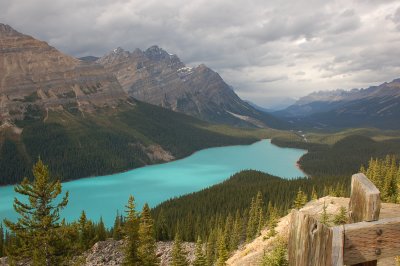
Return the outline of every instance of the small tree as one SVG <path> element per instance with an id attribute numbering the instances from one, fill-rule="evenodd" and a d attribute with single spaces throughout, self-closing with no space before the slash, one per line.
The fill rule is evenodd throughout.
<path id="1" fill-rule="evenodd" d="M 159 261 L 156 252 L 156 242 L 154 236 L 154 223 L 150 213 L 150 209 L 147 203 L 143 207 L 142 212 L 140 217 L 139 232 L 139 240 L 138 255 L 143 266 L 151 266 L 158 265 Z"/>
<path id="2" fill-rule="evenodd" d="M 193 263 L 193 266 L 207 266 L 207 264 L 205 256 L 203 250 L 203 244 L 201 239 L 200 236 L 199 236 L 196 243 L 195 254 L 195 259 Z"/>
<path id="3" fill-rule="evenodd" d="M 308 199 L 306 194 L 299 188 L 299 189 L 293 204 L 293 208 L 298 210 L 299 209 L 300 209 L 307 203 Z"/>
<path id="4" fill-rule="evenodd" d="M 266 266 L 285 266 L 289 265 L 287 258 L 287 250 L 285 242 L 281 239 L 280 239 L 274 244 L 274 249 L 270 252 L 264 255 L 261 265 Z"/>
<path id="5" fill-rule="evenodd" d="M 348 221 L 348 216 L 346 207 L 341 206 L 339 210 L 339 213 L 336 214 L 333 219 L 333 223 L 336 225 L 342 225 L 347 223 Z"/>
<path id="6" fill-rule="evenodd" d="M 218 260 L 217 258 L 216 266 L 224 266 L 226 265 L 226 261 L 228 258 L 228 252 L 226 246 L 225 238 L 223 232 L 220 232 L 219 234 L 217 246 Z"/>
<path id="7" fill-rule="evenodd" d="M 0 258 L 4 256 L 4 230 L 1 222 L 0 224 Z"/>
<path id="8" fill-rule="evenodd" d="M 326 225 L 329 226 L 329 222 L 330 216 L 327 212 L 327 207 L 325 201 L 324 203 L 322 213 L 320 217 L 320 221 L 321 223 Z"/>
<path id="9" fill-rule="evenodd" d="M 181 241 L 180 236 L 178 231 L 175 236 L 174 242 L 172 250 L 172 257 L 171 266 L 188 266 L 189 264 L 186 257 L 187 253 L 183 250 Z"/>
<path id="10" fill-rule="evenodd" d="M 60 181 L 50 177 L 48 167 L 39 159 L 37 163 L 33 167 L 33 172 L 34 180 L 30 181 L 26 178 L 18 185 L 14 189 L 16 193 L 28 197 L 28 201 L 21 201 L 15 197 L 14 204 L 14 209 L 20 216 L 15 223 L 5 219 L 4 223 L 11 231 L 17 239 L 18 244 L 12 247 L 9 251 L 8 255 L 12 263 L 25 259 L 29 259 L 33 265 L 42 265 L 49 266 L 58 264 L 60 259 L 60 254 L 56 249 L 54 244 L 57 240 L 59 227 L 60 211 L 65 208 L 68 202 L 68 191 L 60 201 L 56 200 L 62 192 L 62 186 Z"/>
<path id="11" fill-rule="evenodd" d="M 312 200 L 317 200 L 318 199 L 318 195 L 315 189 L 315 187 L 313 187 L 311 197 Z"/>
<path id="12" fill-rule="evenodd" d="M 142 265 L 138 255 L 139 238 L 138 234 L 139 228 L 139 222 L 135 208 L 134 198 L 131 194 L 128 201 L 128 205 L 125 206 L 126 210 L 125 211 L 126 215 L 123 230 L 126 236 L 126 242 L 127 240 L 126 246 L 124 251 L 125 257 L 123 264 L 129 266 Z"/>

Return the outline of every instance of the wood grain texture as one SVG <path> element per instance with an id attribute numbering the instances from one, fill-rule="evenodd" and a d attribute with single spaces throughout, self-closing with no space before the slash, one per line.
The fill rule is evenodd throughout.
<path id="1" fill-rule="evenodd" d="M 399 255 L 400 249 L 400 217 L 395 218 L 390 218 L 372 222 L 364 222 L 345 225 L 344 260 L 344 264 L 354 264 L 376 260 L 381 258 L 392 257 Z"/>
<path id="2" fill-rule="evenodd" d="M 349 207 L 350 211 L 350 222 L 354 223 L 358 222 L 367 221 L 375 221 L 379 219 L 380 209 L 381 207 L 380 192 L 370 180 L 363 174 L 359 173 L 352 176 L 351 190 L 350 205 Z"/>
<path id="3" fill-rule="evenodd" d="M 292 212 L 292 219 L 288 245 L 289 254 L 289 265 L 294 266 L 332 266 L 332 241 L 333 233 L 332 229 L 319 222 L 311 216 L 305 213 L 294 210 Z"/>

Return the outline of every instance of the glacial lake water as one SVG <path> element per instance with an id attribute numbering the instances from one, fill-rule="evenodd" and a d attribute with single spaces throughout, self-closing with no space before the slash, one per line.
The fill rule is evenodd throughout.
<path id="1" fill-rule="evenodd" d="M 79 180 L 63 183 L 63 191 L 69 191 L 69 204 L 60 215 L 69 221 L 78 219 L 82 210 L 85 210 L 88 217 L 97 221 L 102 216 L 106 226 L 112 226 L 117 211 L 122 212 L 130 194 L 134 195 L 139 211 L 146 201 L 151 208 L 168 199 L 200 190 L 221 182 L 240 170 L 252 169 L 258 170 L 287 179 L 304 176 L 303 172 L 296 167 L 296 163 L 301 156 L 307 152 L 304 150 L 278 147 L 270 143 L 270 140 L 262 140 L 250 145 L 246 145 L 211 148 L 199 151 L 186 158 L 167 163 L 143 167 L 121 173 L 111 175 L 79 179 Z M 12 186 L 0 187 L 0 222 L 5 218 L 15 220 L 17 216 L 12 207 L 15 194 Z"/>

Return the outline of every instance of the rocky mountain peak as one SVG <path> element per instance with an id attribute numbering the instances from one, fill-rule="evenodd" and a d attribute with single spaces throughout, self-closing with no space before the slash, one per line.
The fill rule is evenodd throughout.
<path id="1" fill-rule="evenodd" d="M 15 30 L 10 26 L 9 25 L 0 23 L 0 37 L 4 37 L 9 36 L 7 37 L 16 36 L 22 36 L 24 35 Z"/>
<path id="2" fill-rule="evenodd" d="M 154 45 L 150 47 L 144 52 L 147 57 L 151 60 L 159 61 L 167 59 L 171 59 L 172 57 L 176 57 L 175 55 L 171 54 L 168 53 L 168 52 L 156 45 Z"/>

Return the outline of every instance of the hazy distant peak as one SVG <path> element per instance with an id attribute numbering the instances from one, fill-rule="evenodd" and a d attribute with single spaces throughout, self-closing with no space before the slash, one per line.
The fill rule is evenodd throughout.
<path id="1" fill-rule="evenodd" d="M 18 35 L 22 35 L 22 34 L 15 30 L 10 26 L 9 25 L 0 23 L 0 36 L 9 36 Z"/>

